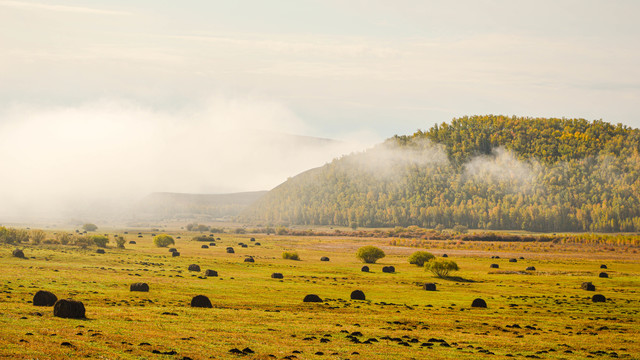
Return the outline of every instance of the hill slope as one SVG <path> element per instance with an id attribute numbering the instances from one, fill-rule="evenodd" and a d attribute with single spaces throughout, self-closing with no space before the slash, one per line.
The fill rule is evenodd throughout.
<path id="1" fill-rule="evenodd" d="M 302 173 L 277 187 L 241 213 L 240 220 L 265 224 L 352 225 L 371 227 L 416 225 L 426 227 L 464 225 L 472 228 L 495 229 L 517 229 L 539 231 L 640 231 L 640 131 L 620 125 L 577 119 L 518 118 L 491 115 L 460 118 L 408 136 L 396 136 L 365 152 L 342 157 L 325 166 Z"/>

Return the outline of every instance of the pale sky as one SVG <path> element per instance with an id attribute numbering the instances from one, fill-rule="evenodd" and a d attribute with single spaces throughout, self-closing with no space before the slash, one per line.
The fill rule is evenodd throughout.
<path id="1" fill-rule="evenodd" d="M 29 210 L 27 198 L 38 204 L 49 194 L 53 203 L 70 194 L 142 195 L 151 191 L 208 192 L 268 190 L 298 173 L 352 151 L 358 151 L 395 134 L 408 134 L 463 115 L 490 114 L 598 119 L 639 128 L 640 80 L 640 1 L 590 0 L 471 0 L 467 1 L 357 0 L 195 0 L 173 1 L 147 0 L 0 0 L 0 164 L 14 172 L 0 187 L 0 202 Z M 294 134 L 343 140 L 339 146 L 319 147 L 310 142 L 304 150 L 276 134 Z"/>

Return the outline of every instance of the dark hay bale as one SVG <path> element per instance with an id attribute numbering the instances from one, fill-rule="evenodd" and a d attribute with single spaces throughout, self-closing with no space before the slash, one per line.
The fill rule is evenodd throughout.
<path id="1" fill-rule="evenodd" d="M 134 240 L 130 241 L 129 240 L 129 244 L 136 244 L 136 241 L 132 241 Z"/>
<path id="2" fill-rule="evenodd" d="M 513 258 L 509 259 L 509 262 L 514 263 L 518 262 L 517 261 L 517 259 L 516 258 Z"/>
<path id="3" fill-rule="evenodd" d="M 231 247 L 227 247 L 226 250 L 227 253 L 231 254 L 235 253 L 234 249 Z"/>
<path id="4" fill-rule="evenodd" d="M 149 290 L 149 285 L 146 283 L 134 283 L 130 285 L 130 291 L 144 292 L 148 292 Z"/>
<path id="5" fill-rule="evenodd" d="M 536 271 L 536 268 L 534 266 L 530 266 L 526 268 L 526 271 Z"/>
<path id="6" fill-rule="evenodd" d="M 172 257 L 176 257 L 180 256 L 180 253 L 176 251 L 174 252 L 172 252 Z"/>
<path id="7" fill-rule="evenodd" d="M 217 271 L 213 270 L 206 270 L 205 272 L 205 276 L 210 277 L 217 277 L 218 275 Z"/>
<path id="8" fill-rule="evenodd" d="M 41 290 L 37 292 L 36 293 L 33 298 L 33 305 L 38 306 L 53 306 L 56 302 L 58 300 L 56 296 L 52 293 L 48 291 L 45 291 Z"/>
<path id="9" fill-rule="evenodd" d="M 588 291 L 595 291 L 595 286 L 590 282 L 583 282 L 581 286 L 581 289 Z"/>
<path id="10" fill-rule="evenodd" d="M 255 246 L 261 246 L 261 243 L 257 242 L 256 241 Z"/>
<path id="11" fill-rule="evenodd" d="M 369 272 L 370 270 L 368 266 L 363 266 L 361 269 L 362 272 Z"/>
<path id="12" fill-rule="evenodd" d="M 607 265 L 603 264 L 599 266 L 601 267 L 599 268 L 603 269 L 607 269 Z"/>
<path id="13" fill-rule="evenodd" d="M 278 279 L 283 279 L 283 274 L 281 273 L 272 273 L 271 278 Z"/>
<path id="14" fill-rule="evenodd" d="M 303 302 L 323 302 L 321 298 L 317 295 L 313 294 L 309 294 L 304 297 Z"/>
<path id="15" fill-rule="evenodd" d="M 250 241 L 254 242 L 257 240 L 253 237 L 249 239 L 251 240 Z"/>
<path id="16" fill-rule="evenodd" d="M 212 308 L 212 304 L 208 297 L 207 297 L 203 295 L 198 295 L 194 297 L 193 297 L 191 301 L 191 307 L 208 308 Z"/>
<path id="17" fill-rule="evenodd" d="M 242 242 L 239 242 L 238 245 L 241 246 L 246 245 Z"/>
<path id="18" fill-rule="evenodd" d="M 105 250 L 103 249 L 97 249 L 96 252 L 98 254 L 105 254 Z"/>
<path id="19" fill-rule="evenodd" d="M 473 300 L 471 307 L 473 307 L 486 308 L 487 306 L 486 301 L 480 298 L 475 298 L 477 299 Z"/>
<path id="20" fill-rule="evenodd" d="M 209 247 L 209 246 L 204 244 L 200 246 L 202 247 L 200 248 L 204 249 L 208 249 Z"/>
<path id="21" fill-rule="evenodd" d="M 246 248 L 249 246 L 246 244 L 242 244 L 241 246 L 242 248 Z"/>
<path id="22" fill-rule="evenodd" d="M 329 258 L 325 256 L 326 257 L 321 257 L 320 261 L 330 261 L 330 259 Z"/>
<path id="23" fill-rule="evenodd" d="M 54 305 L 54 316 L 62 318 L 82 319 L 85 318 L 85 308 L 82 302 L 69 299 L 62 299 L 57 301 Z"/>
<path id="24" fill-rule="evenodd" d="M 603 272 L 602 271 L 599 275 L 600 278 L 607 278 L 609 277 L 607 273 Z"/>
<path id="25" fill-rule="evenodd" d="M 395 267 L 393 266 L 385 266 L 382 268 L 382 272 L 387 273 L 394 273 L 395 271 Z"/>
<path id="26" fill-rule="evenodd" d="M 353 300 L 365 300 L 365 293 L 360 290 L 355 290 L 351 293 L 350 298 Z"/>
<path id="27" fill-rule="evenodd" d="M 434 283 L 425 283 L 423 287 L 425 291 L 436 291 L 436 284 Z"/>
<path id="28" fill-rule="evenodd" d="M 213 242 L 209 243 L 209 246 L 215 246 L 217 245 Z"/>
<path id="29" fill-rule="evenodd" d="M 492 264 L 491 263 L 490 268 L 497 268 L 495 269 L 499 268 L 499 265 L 497 264 Z"/>
<path id="30" fill-rule="evenodd" d="M 442 256 L 443 258 L 447 258 L 449 256 L 447 254 L 443 254 Z"/>
<path id="31" fill-rule="evenodd" d="M 592 302 L 606 302 L 606 299 L 604 295 L 598 294 L 594 294 L 592 298 Z"/>
<path id="32" fill-rule="evenodd" d="M 13 249 L 12 255 L 15 257 L 24 259 L 25 257 L 24 253 L 23 251 L 19 249 L 15 249 L 14 251 Z"/>
<path id="33" fill-rule="evenodd" d="M 201 271 L 201 270 L 199 266 L 200 265 L 194 264 L 192 264 L 188 266 L 188 270 L 191 271 L 197 271 L 197 272 Z"/>
<path id="34" fill-rule="evenodd" d="M 244 262 L 249 262 L 254 263 L 255 261 L 253 257 L 248 257 L 244 259 Z"/>
<path id="35" fill-rule="evenodd" d="M 139 238 L 140 238 L 144 237 L 141 235 L 136 236 Z"/>
<path id="36" fill-rule="evenodd" d="M 168 251 L 171 252 L 177 252 L 177 249 L 175 248 L 169 248 Z"/>

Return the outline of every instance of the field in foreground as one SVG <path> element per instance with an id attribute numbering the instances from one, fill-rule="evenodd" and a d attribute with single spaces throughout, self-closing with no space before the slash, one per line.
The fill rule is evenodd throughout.
<path id="1" fill-rule="evenodd" d="M 182 256 L 172 258 L 166 248 L 156 248 L 148 231 L 141 236 L 128 234 L 126 249 L 106 248 L 106 254 L 95 254 L 95 249 L 53 245 L 25 246 L 26 259 L 14 258 L 8 245 L 0 246 L 0 357 L 22 359 L 106 358 L 111 359 L 182 359 L 235 358 L 258 359 L 282 358 L 315 359 L 509 358 L 582 359 L 587 357 L 640 359 L 640 256 L 636 253 L 592 250 L 535 252 L 523 246 L 513 249 L 470 250 L 447 243 L 447 250 L 435 246 L 429 250 L 439 256 L 446 252 L 462 269 L 444 281 L 407 262 L 407 257 L 417 249 L 389 246 L 388 239 L 290 237 L 254 235 L 216 234 L 216 245 L 203 250 L 203 243 L 189 240 L 194 234 L 180 234 L 175 246 Z M 59 297 L 81 300 L 86 308 L 87 320 L 73 320 L 54 317 L 52 308 L 32 306 L 32 297 L 37 290 L 49 290 Z M 358 246 L 379 245 L 388 254 L 365 274 L 354 255 Z M 207 295 L 213 304 L 211 309 L 189 307 L 193 295 Z M 151 287 L 148 293 L 128 291 L 130 283 L 145 282 Z M 297 251 L 302 261 L 282 260 L 282 251 Z M 319 294 L 324 303 L 302 303 L 306 294 Z M 489 308 L 480 309 L 469 306 L 475 297 L 485 299 Z M 365 293 L 366 301 L 350 300 L 350 293 L 357 288 Z M 587 280 L 596 286 L 596 292 L 581 290 L 580 285 Z M 238 356 L 228 352 L 232 349 L 250 348 L 253 352 Z M 426 291 L 420 286 L 426 282 L 436 282 L 437 291 Z M 606 296 L 606 303 L 592 303 L 594 293 Z M 395 274 L 380 271 L 384 265 L 395 265 Z M 217 270 L 219 277 L 204 277 L 206 269 Z M 189 264 L 199 264 L 201 272 L 187 271 Z M 283 273 L 284 280 L 270 278 L 273 272 Z M 247 254 L 255 257 L 255 263 L 243 262 Z M 224 252 L 229 245 L 235 248 L 235 255 Z M 597 277 L 604 270 L 610 278 Z M 319 261 L 322 256 L 330 257 L 330 261 Z M 249 245 L 245 248 L 238 246 L 239 241 Z M 524 271 L 532 265 L 536 271 Z"/>

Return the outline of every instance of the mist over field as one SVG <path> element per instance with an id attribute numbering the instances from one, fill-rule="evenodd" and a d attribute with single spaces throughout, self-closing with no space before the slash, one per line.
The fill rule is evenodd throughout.
<path id="1" fill-rule="evenodd" d="M 374 136 L 363 134 L 348 135 L 346 139 L 334 140 L 302 136 L 314 131 L 283 104 L 263 99 L 214 96 L 193 106 L 172 111 L 162 111 L 121 100 L 103 100 L 75 106 L 35 107 L 27 105 L 16 105 L 0 113 L 0 160 L 5 170 L 0 191 L 0 221 L 16 221 L 43 218 L 52 219 L 70 217 L 111 217 L 124 215 L 133 203 L 152 192 L 215 193 L 268 190 L 300 172 L 323 164 L 340 155 L 364 149 L 374 141 Z"/>

